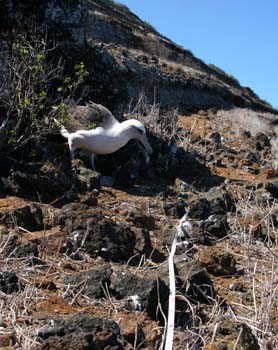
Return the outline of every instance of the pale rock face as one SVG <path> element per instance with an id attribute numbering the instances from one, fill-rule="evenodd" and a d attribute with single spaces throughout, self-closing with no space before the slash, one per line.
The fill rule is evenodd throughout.
<path id="1" fill-rule="evenodd" d="M 38 29 L 43 31 L 47 28 L 49 35 L 54 37 L 65 46 L 72 45 L 83 45 L 85 41 L 84 12 L 85 14 L 84 6 L 81 0 L 72 0 L 65 2 L 60 0 L 56 1 L 52 0 L 41 2 L 24 1 L 20 0 L 19 1 L 13 0 L 4 0 L 0 7 L 4 9 L 0 15 L 1 24 L 0 27 L 0 32 L 3 31 L 9 30 L 17 24 L 18 14 L 24 18 L 34 18 L 37 28 Z"/>

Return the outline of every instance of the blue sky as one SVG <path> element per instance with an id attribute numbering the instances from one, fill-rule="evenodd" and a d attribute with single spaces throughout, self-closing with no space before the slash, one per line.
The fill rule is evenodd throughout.
<path id="1" fill-rule="evenodd" d="M 270 103 L 278 109 L 278 0 L 154 0 L 119 0 L 119 2 L 128 6 L 130 10 L 153 26 L 162 34 L 181 46 L 192 51 L 194 55 L 208 63 L 216 65 L 237 78 L 243 86 L 248 86 L 263 99 Z"/>

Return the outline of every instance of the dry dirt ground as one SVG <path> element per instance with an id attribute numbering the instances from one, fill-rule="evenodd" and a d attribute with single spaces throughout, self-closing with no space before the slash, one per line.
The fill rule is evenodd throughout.
<path id="1" fill-rule="evenodd" d="M 278 255 L 277 248 L 278 208 L 275 198 L 277 194 L 278 172 L 273 170 L 271 148 L 263 134 L 252 135 L 246 130 L 231 131 L 231 124 L 222 122 L 218 113 L 202 112 L 197 115 L 179 117 L 179 124 L 186 132 L 181 142 L 183 147 L 201 161 L 210 172 L 224 181 L 212 187 L 217 194 L 211 193 L 211 189 L 197 187 L 194 183 L 151 175 L 126 188 L 100 186 L 97 190 L 83 191 L 62 203 L 63 194 L 44 202 L 39 193 L 31 198 L 27 195 L 2 195 L 0 199 L 0 304 L 0 348 L 12 349 L 162 349 L 165 338 L 165 318 L 167 314 L 168 292 L 167 258 L 175 230 L 185 210 L 191 209 L 192 232 L 188 232 L 185 243 L 179 245 L 176 257 L 177 281 L 178 288 L 174 349 L 239 350 L 278 349 L 278 294 L 277 287 Z M 105 233 L 105 243 L 100 237 Z M 209 218 L 205 211 L 211 211 Z"/>

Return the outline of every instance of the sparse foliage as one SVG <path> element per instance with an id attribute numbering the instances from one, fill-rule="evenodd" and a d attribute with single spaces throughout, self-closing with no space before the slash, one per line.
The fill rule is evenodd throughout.
<path id="1" fill-rule="evenodd" d="M 178 133 L 179 128 L 178 123 L 178 109 L 174 109 L 167 111 L 161 111 L 160 104 L 155 102 L 152 104 L 148 103 L 146 97 L 143 92 L 139 97 L 137 102 L 133 107 L 130 103 L 129 111 L 127 114 L 128 117 L 137 119 L 141 121 L 147 128 L 150 132 L 162 138 L 168 142 L 172 139 L 176 139 L 180 137 Z"/>
<path id="2" fill-rule="evenodd" d="M 55 60 L 51 58 L 58 45 L 49 44 L 47 36 L 43 36 L 35 28 L 30 28 L 19 32 L 14 35 L 14 39 L 10 44 L 10 48 L 2 54 L 2 71 L 1 73 L 4 78 L 0 90 L 0 102 L 6 111 L 9 118 L 7 130 L 9 143 L 18 142 L 28 139 L 31 133 L 36 132 L 50 125 L 47 117 L 51 111 L 52 105 L 58 105 L 61 113 L 62 118 L 66 118 L 67 114 L 66 105 L 74 100 L 77 90 L 83 82 L 88 73 L 83 62 L 75 65 L 73 76 L 68 75 L 64 76 L 64 67 L 62 59 Z"/>

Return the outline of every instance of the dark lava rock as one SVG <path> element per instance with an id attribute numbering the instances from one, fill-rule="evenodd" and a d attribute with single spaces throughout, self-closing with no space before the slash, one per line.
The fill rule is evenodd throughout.
<path id="1" fill-rule="evenodd" d="M 195 203 L 194 203 L 190 206 L 189 211 L 190 218 L 198 220 L 204 220 L 208 218 L 211 213 L 211 206 L 207 199 L 203 198 L 202 198 Z"/>
<path id="2" fill-rule="evenodd" d="M 223 180 L 222 178 L 212 175 L 209 169 L 198 160 L 198 155 L 186 151 L 181 147 L 177 147 L 174 153 L 168 143 L 158 138 L 152 137 L 151 139 L 154 152 L 151 158 L 151 166 L 155 174 L 163 178 L 173 180 L 179 178 L 188 183 L 193 183 L 197 186 L 206 187 L 210 187 L 214 185 L 219 185 Z"/>
<path id="3" fill-rule="evenodd" d="M 273 182 L 271 183 L 267 183 L 265 187 L 268 192 L 273 196 L 271 197 L 278 198 L 278 182 Z"/>
<path id="4" fill-rule="evenodd" d="M 91 349 L 104 350 L 119 350 L 123 349 L 123 344 L 119 326 L 116 322 L 103 318 L 91 317 L 85 314 L 77 314 L 64 321 L 56 321 L 54 326 L 40 330 L 39 337 L 45 340 L 41 347 L 38 348 L 41 350 L 87 350 Z"/>
<path id="5" fill-rule="evenodd" d="M 237 338 L 240 333 L 240 335 L 238 344 L 240 347 L 240 349 L 247 350 L 260 350 L 261 348 L 258 343 L 257 339 L 254 335 L 250 327 L 246 324 L 242 323 L 243 324 L 237 324 L 229 321 L 225 321 L 220 323 L 216 334 L 220 334 L 222 336 L 232 336 L 233 338 Z"/>
<path id="6" fill-rule="evenodd" d="M 246 138 L 251 138 L 251 136 L 252 136 L 250 131 L 246 130 L 247 131 L 244 131 L 242 135 Z"/>
<path id="7" fill-rule="evenodd" d="M 178 176 L 185 181 L 188 181 L 189 183 L 193 183 L 202 188 L 209 188 L 218 185 L 222 183 L 224 179 L 215 175 L 211 174 L 210 169 L 203 164 L 197 159 L 197 155 L 187 152 L 185 152 L 183 148 L 179 148 L 177 153 L 177 157 L 180 171 Z"/>
<path id="8" fill-rule="evenodd" d="M 139 260 L 142 254 L 149 256 L 153 250 L 152 247 L 149 234 L 147 230 L 136 228 L 131 228 L 126 224 L 117 224 L 110 220 L 103 217 L 101 210 L 77 203 L 72 203 L 63 207 L 57 220 L 57 223 L 65 227 L 70 235 L 71 239 L 68 246 L 68 253 L 74 253 L 74 251 L 80 248 L 93 257 L 100 256 L 107 260 L 117 261 L 126 260 L 136 255 Z M 138 260 L 134 258 L 134 263 Z"/>
<path id="9" fill-rule="evenodd" d="M 235 275 L 237 272 L 236 265 L 236 261 L 234 257 L 230 253 L 226 252 L 219 252 L 218 250 L 214 249 L 210 251 L 205 250 L 205 251 L 200 252 L 199 260 L 201 265 L 207 269 L 207 271 L 216 276 L 226 276 Z"/>
<path id="10" fill-rule="evenodd" d="M 155 219 L 153 216 L 149 215 L 147 215 L 141 211 L 136 209 L 133 209 L 128 213 L 127 220 L 132 222 L 137 226 L 144 228 L 148 230 L 153 230 L 155 227 Z"/>
<path id="11" fill-rule="evenodd" d="M 262 162 L 262 158 L 259 152 L 255 151 L 247 151 L 245 154 L 244 160 L 245 159 L 251 161 L 253 163 L 257 162 L 260 163 Z"/>
<path id="12" fill-rule="evenodd" d="M 90 206 L 97 206 L 98 202 L 97 196 L 93 193 L 89 193 L 91 192 L 87 193 L 83 196 L 81 197 L 80 202 L 80 203 Z"/>
<path id="13" fill-rule="evenodd" d="M 96 221 L 97 220 L 101 220 L 103 216 L 101 210 L 97 208 L 91 207 L 83 203 L 69 203 L 62 207 L 60 212 L 58 216 L 55 216 L 55 223 L 62 226 L 66 228 L 69 233 L 78 230 L 83 229 L 87 227 L 87 221 L 90 217 L 94 217 Z"/>
<path id="14" fill-rule="evenodd" d="M 38 257 L 39 253 L 38 248 L 38 246 L 36 242 L 28 241 L 21 241 L 17 235 L 10 235 L 7 242 L 2 250 L 2 254 L 7 257 L 11 257 L 18 258 L 28 257 L 31 259 L 30 263 L 34 263 L 38 262 L 37 259 L 33 259 Z"/>
<path id="15" fill-rule="evenodd" d="M 158 318 L 163 320 L 162 316 L 158 310 L 158 306 L 159 302 L 163 310 L 163 311 L 167 313 L 166 303 L 168 302 L 169 289 L 165 283 L 159 278 L 158 278 L 156 273 L 150 272 L 146 272 L 143 276 L 141 273 L 140 277 L 138 274 L 125 271 L 116 271 L 111 276 L 111 282 L 110 289 L 111 293 L 114 297 L 118 299 L 122 299 L 130 297 L 135 297 L 137 300 L 138 306 L 137 308 L 142 311 L 145 310 L 151 318 L 155 320 Z"/>
<path id="16" fill-rule="evenodd" d="M 72 274 L 68 275 L 63 279 L 64 283 L 71 286 L 71 288 L 77 292 L 82 288 L 82 293 L 90 298 L 94 299 L 98 299 L 106 297 L 104 292 L 106 285 L 110 286 L 110 277 L 112 273 L 112 270 L 110 266 L 103 266 L 105 267 L 100 267 L 92 269 L 87 271 L 83 271 L 77 274 Z"/>
<path id="17" fill-rule="evenodd" d="M 140 171 L 140 163 L 135 159 L 131 158 L 129 161 L 118 169 L 116 175 L 116 184 L 121 187 L 130 187 L 134 185 L 139 177 Z"/>
<path id="18" fill-rule="evenodd" d="M 233 209 L 233 203 L 230 199 L 225 190 L 223 192 L 221 188 L 216 188 L 208 195 L 209 201 L 205 198 L 201 198 L 196 202 L 189 206 L 189 217 L 192 227 L 188 233 L 193 240 L 202 244 L 210 244 L 217 238 L 222 238 L 226 236 L 229 229 L 226 213 L 228 209 Z M 227 194 L 227 200 L 224 199 Z"/>
<path id="19" fill-rule="evenodd" d="M 0 272 L 0 291 L 6 294 L 10 294 L 19 290 L 19 281 L 17 275 L 13 272 L 3 271 L 5 272 Z"/>
<path id="20" fill-rule="evenodd" d="M 225 213 L 228 211 L 233 212 L 235 209 L 235 201 L 231 194 L 224 188 L 223 188 L 219 186 L 217 187 L 212 187 L 208 192 L 206 198 L 212 206 L 211 211 L 212 213 L 217 214 Z"/>
<path id="21" fill-rule="evenodd" d="M 8 212 L 2 215 L 0 214 L 0 221 L 7 226 L 12 228 L 16 226 L 19 226 L 30 231 L 35 231 L 44 229 L 44 217 L 43 210 L 37 205 L 33 203 L 20 208 L 15 209 Z"/>
<path id="22" fill-rule="evenodd" d="M 177 202 L 169 202 L 163 203 L 163 208 L 166 215 L 171 217 L 178 218 L 182 218 L 185 213 L 185 202 L 183 201 L 179 201 Z"/>
<path id="23" fill-rule="evenodd" d="M 205 220 L 204 220 L 201 226 L 202 231 L 210 236 L 212 236 L 218 238 L 222 238 L 226 236 L 228 231 L 229 226 L 228 224 L 226 215 L 211 215 Z"/>
<path id="24" fill-rule="evenodd" d="M 84 245 L 85 251 L 92 256 L 100 256 L 107 260 L 117 261 L 126 260 L 138 254 L 136 261 L 143 255 L 150 256 L 152 249 L 149 233 L 144 230 L 132 230 L 128 227 L 123 225 L 117 225 L 111 221 L 105 219 L 98 223 L 90 223 L 88 227 L 89 232 Z"/>
<path id="25" fill-rule="evenodd" d="M 240 326 L 241 330 L 241 336 L 239 342 L 239 343 L 244 350 L 260 350 L 261 348 L 259 344 L 257 339 L 253 333 L 250 327 L 246 324 L 243 324 Z"/>
<path id="26" fill-rule="evenodd" d="M 50 1 L 39 5 L 35 3 L 31 3 L 19 0 L 13 4 L 5 1 L 3 3 L 3 15 L 1 12 L 1 23 L 3 23 L 5 28 L 11 30 L 19 25 L 17 21 L 19 15 L 22 19 L 23 24 L 29 18 L 33 18 L 34 23 L 38 23 L 40 26 L 40 31 L 47 28 L 47 31 L 50 37 L 56 42 L 60 42 L 63 47 L 64 55 L 69 51 L 65 50 L 71 45 L 83 45 L 85 39 L 83 15 L 82 12 L 84 9 L 81 5 L 80 1 L 69 1 L 65 7 L 63 1 Z"/>
<path id="27" fill-rule="evenodd" d="M 153 271 L 149 270 L 140 275 L 126 271 L 121 271 L 113 272 L 111 276 L 111 283 L 109 288 L 111 295 L 118 299 L 129 298 L 136 300 L 137 310 L 146 311 L 151 318 L 155 320 L 157 319 L 164 321 L 157 313 L 158 302 L 160 304 L 164 313 L 167 313 L 167 309 L 169 292 L 169 275 L 168 264 L 159 265 L 158 271 Z M 183 295 L 193 303 L 203 303 L 210 304 L 215 295 L 213 284 L 211 280 L 206 272 L 195 259 L 191 258 L 186 255 L 175 257 L 176 283 L 176 287 L 179 294 Z M 181 299 L 177 300 L 176 309 L 180 320 L 188 320 L 188 304 Z"/>
<path id="28" fill-rule="evenodd" d="M 62 336 L 52 336 L 40 347 L 36 349 L 45 350 L 80 350 L 95 349 L 95 342 L 92 334 L 91 333 L 79 332 L 76 332 L 72 333 L 66 334 Z M 99 347 L 98 349 L 103 349 L 103 347 Z"/>
<path id="29" fill-rule="evenodd" d="M 179 162 L 175 154 L 172 154 L 169 149 L 168 152 L 160 152 L 155 156 L 153 157 L 152 162 L 152 166 L 155 170 L 155 172 L 157 175 L 167 179 L 174 179 L 180 176 L 180 169 Z"/>
<path id="30" fill-rule="evenodd" d="M 178 288 L 182 294 L 183 294 L 195 303 L 203 303 L 210 304 L 212 299 L 210 299 L 215 297 L 215 293 L 211 279 L 203 268 L 198 261 L 193 258 L 184 255 L 182 256 L 177 256 L 175 259 L 175 266 L 177 273 Z"/>
<path id="31" fill-rule="evenodd" d="M 256 134 L 255 139 L 257 142 L 256 147 L 258 151 L 260 151 L 266 147 L 270 147 L 270 138 L 265 134 L 260 132 Z"/>
<path id="32" fill-rule="evenodd" d="M 34 173 L 30 173 L 19 171 L 14 171 L 11 175 L 11 179 L 15 185 L 19 186 L 21 194 L 26 194 L 34 192 L 38 192 L 41 194 L 59 195 L 69 190 L 72 184 L 70 178 L 61 170 L 52 164 L 46 162 L 40 169 L 40 170 Z"/>
<path id="33" fill-rule="evenodd" d="M 12 181 L 11 177 L 4 178 L 6 177 L 2 177 L 1 179 L 0 177 L 0 192 L 1 194 L 12 195 L 16 195 L 21 194 L 21 187 Z"/>
<path id="34" fill-rule="evenodd" d="M 20 171 L 24 173 L 34 174 L 40 171 L 40 169 L 43 165 L 43 163 L 39 162 L 29 162 L 25 160 L 24 162 L 1 155 L 0 158 L 1 169 L 0 172 L 0 177 L 8 177 L 14 171 Z"/>
<path id="35" fill-rule="evenodd" d="M 211 245 L 213 242 L 212 236 L 211 238 L 208 234 L 209 233 L 204 232 L 203 227 L 204 220 L 191 220 L 191 229 L 187 231 L 189 235 L 189 237 L 188 241 L 193 244 L 196 243 L 202 244 L 205 245 Z"/>
<path id="36" fill-rule="evenodd" d="M 221 137 L 220 133 L 216 132 L 212 133 L 210 136 L 210 140 L 211 138 L 214 142 L 219 143 L 221 142 Z"/>
<path id="37" fill-rule="evenodd" d="M 101 174 L 96 171 L 87 168 L 81 164 L 78 164 L 78 166 L 76 166 L 77 178 L 76 184 L 79 190 L 84 191 L 89 191 L 93 189 L 98 188 L 100 185 Z"/>
<path id="38" fill-rule="evenodd" d="M 66 192 L 61 196 L 55 200 L 51 202 L 51 205 L 56 208 L 60 208 L 69 203 L 76 202 L 80 201 L 79 200 L 78 194 L 72 190 L 70 190 Z"/>

